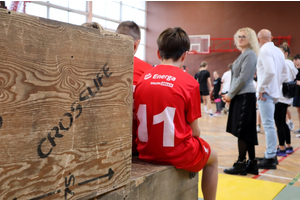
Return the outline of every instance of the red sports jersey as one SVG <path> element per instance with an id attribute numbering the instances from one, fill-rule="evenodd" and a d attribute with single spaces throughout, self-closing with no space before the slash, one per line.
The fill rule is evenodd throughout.
<path id="1" fill-rule="evenodd" d="M 144 73 L 145 72 L 153 68 L 151 65 L 143 61 L 136 57 L 134 57 L 134 64 L 133 81 L 133 99 L 135 95 L 134 94 L 136 85 L 139 79 Z M 136 139 L 137 123 L 135 112 L 134 102 L 133 105 L 133 116 L 132 141 L 132 153 L 138 153 L 137 149 L 137 146 L 135 142 Z"/>
<path id="2" fill-rule="evenodd" d="M 139 79 L 144 73 L 145 72 L 153 68 L 152 65 L 151 65 L 136 57 L 134 57 L 134 64 L 133 81 L 133 85 L 136 85 Z"/>
<path id="3" fill-rule="evenodd" d="M 210 147 L 205 141 L 198 137 L 193 137 L 191 128 L 189 124 L 201 116 L 199 85 L 194 78 L 177 67 L 169 65 L 159 65 L 154 68 L 146 72 L 140 79 L 136 87 L 135 96 L 135 104 L 138 121 L 137 142 L 139 154 L 139 158 L 146 161 L 161 164 L 171 164 L 178 168 L 186 169 L 190 171 L 198 171 L 202 169 L 210 155 Z"/>

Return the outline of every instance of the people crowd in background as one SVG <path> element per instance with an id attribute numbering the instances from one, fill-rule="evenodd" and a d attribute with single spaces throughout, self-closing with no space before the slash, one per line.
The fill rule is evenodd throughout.
<path id="1" fill-rule="evenodd" d="M 168 28 L 160 34 L 157 40 L 158 48 L 157 54 L 162 63 L 154 67 L 134 56 L 134 68 L 133 85 L 134 103 L 132 149 L 133 155 L 139 155 L 140 159 L 150 162 L 162 164 L 170 164 L 193 173 L 203 169 L 202 182 L 209 186 L 201 188 L 205 199 L 215 199 L 218 178 L 217 171 L 217 155 L 207 142 L 200 138 L 200 128 L 198 124 L 198 119 L 201 115 L 201 97 L 203 98 L 204 112 L 212 116 L 221 114 L 222 109 L 228 116 L 226 131 L 237 137 L 238 157 L 231 168 L 224 169 L 224 173 L 245 175 L 248 173 L 258 175 L 258 169 L 276 169 L 278 164 L 277 156 L 285 156 L 294 152 L 291 142 L 291 136 L 290 132 L 294 127 L 288 108 L 292 104 L 297 108 L 299 123 L 300 125 L 300 97 L 287 98 L 282 95 L 282 83 L 295 80 L 300 84 L 300 53 L 293 57 L 293 62 L 289 59 L 290 49 L 287 44 L 276 47 L 272 41 L 272 36 L 269 30 L 263 29 L 256 34 L 251 28 L 241 28 L 234 35 L 235 44 L 241 53 L 236 60 L 228 65 L 229 70 L 225 72 L 221 79 L 217 71 L 213 72 L 214 81 L 211 83 L 210 73 L 207 69 L 208 63 L 203 61 L 193 79 L 188 73 L 184 73 L 186 68 L 183 64 L 190 46 L 188 35 L 180 28 Z M 140 40 L 139 28 L 134 22 L 125 21 L 119 25 L 116 32 L 131 36 L 134 42 L 134 54 L 137 50 Z M 255 146 L 259 144 L 257 134 L 262 128 L 264 129 L 266 140 L 266 150 L 263 158 L 256 157 Z M 173 85 L 165 85 L 151 78 L 153 74 L 159 74 L 163 77 L 167 75 L 173 77 Z M 103 29 L 99 23 L 86 23 L 82 26 L 98 29 L 101 33 Z M 211 98 L 213 98 L 216 105 L 216 111 L 214 115 L 211 106 Z M 166 120 L 165 129 L 159 130 L 160 126 L 155 125 Z M 193 144 L 193 148 L 182 147 L 182 143 Z M 300 138 L 300 128 L 293 132 Z M 174 93 L 184 98 L 174 99 Z M 169 45 L 171 40 L 174 45 Z M 154 94 L 149 97 L 148 93 Z M 180 55 L 173 52 L 180 52 Z M 275 126 L 277 126 L 277 136 Z M 178 155 L 181 159 L 177 159 Z"/>

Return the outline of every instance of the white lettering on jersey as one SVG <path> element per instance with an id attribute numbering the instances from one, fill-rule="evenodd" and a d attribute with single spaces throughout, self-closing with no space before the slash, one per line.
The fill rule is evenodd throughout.
<path id="1" fill-rule="evenodd" d="M 177 78 L 170 75 L 163 75 L 155 74 L 154 76 L 153 74 L 153 79 L 164 79 L 168 81 L 175 81 L 176 79 Z"/>
<path id="2" fill-rule="evenodd" d="M 173 87 L 173 84 L 168 82 L 152 82 L 149 84 L 154 85 L 159 85 L 169 87 Z"/>
<path id="3" fill-rule="evenodd" d="M 153 74 L 149 73 L 144 76 L 144 80 L 146 80 L 152 77 L 152 75 Z"/>
<path id="4" fill-rule="evenodd" d="M 204 149 L 207 154 L 209 153 L 209 149 L 204 146 L 203 147 Z"/>

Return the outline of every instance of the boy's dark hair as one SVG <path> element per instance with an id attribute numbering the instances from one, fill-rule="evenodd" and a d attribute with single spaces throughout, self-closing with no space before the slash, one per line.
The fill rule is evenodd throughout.
<path id="1" fill-rule="evenodd" d="M 293 60 L 298 59 L 300 59 L 300 54 L 296 54 L 293 58 Z"/>
<path id="2" fill-rule="evenodd" d="M 176 62 L 183 54 L 184 53 L 190 49 L 190 42 L 189 38 L 187 34 L 183 29 L 179 27 L 174 27 L 176 28 L 168 28 L 161 33 L 157 39 L 157 43 L 159 52 L 161 57 L 161 59 L 172 59 Z"/>
<path id="3" fill-rule="evenodd" d="M 140 35 L 141 35 L 139 26 L 134 22 L 132 21 L 123 21 L 125 22 L 121 22 L 117 28 L 116 32 L 122 34 L 131 36 L 133 39 L 135 41 L 140 39 Z"/>

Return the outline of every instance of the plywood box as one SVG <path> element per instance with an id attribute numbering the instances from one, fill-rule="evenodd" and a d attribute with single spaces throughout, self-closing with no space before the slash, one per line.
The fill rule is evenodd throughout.
<path id="1" fill-rule="evenodd" d="M 101 32 L 97 30 L 54 21 L 6 10 L 0 8 L 0 148 L 0 200 L 51 199 L 88 199 L 125 185 L 130 181 L 131 161 L 132 82 L 133 66 L 133 41 L 129 37 L 106 31 Z"/>
<path id="2" fill-rule="evenodd" d="M 197 200 L 198 198 L 198 172 L 195 177 L 192 177 L 190 172 L 181 169 L 177 169 L 173 166 L 167 165 L 160 165 L 144 162 L 134 157 L 132 164 L 132 171 L 131 182 L 124 186 L 115 190 L 108 192 L 90 200 Z"/>

